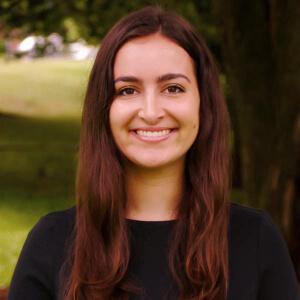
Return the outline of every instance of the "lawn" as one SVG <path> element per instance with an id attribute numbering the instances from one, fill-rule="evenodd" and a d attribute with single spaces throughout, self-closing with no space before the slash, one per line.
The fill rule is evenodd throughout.
<path id="1" fill-rule="evenodd" d="M 6 62 L 0 59 L 0 204 L 0 288 L 8 286 L 20 251 L 28 232 L 40 217 L 51 211 L 63 209 L 74 204 L 74 183 L 76 164 L 76 157 L 80 125 L 80 117 L 85 89 L 91 65 L 90 61 L 79 62 L 58 60 L 40 60 L 31 61 L 18 61 Z"/>
<path id="2" fill-rule="evenodd" d="M 0 110 L 7 112 L 16 113 L 21 115 L 43 117 L 71 117 L 78 116 L 81 110 L 82 102 L 88 75 L 91 68 L 91 61 L 86 61 L 80 62 L 74 61 L 42 59 L 38 59 L 33 61 L 14 61 L 6 62 L 0 59 Z"/>

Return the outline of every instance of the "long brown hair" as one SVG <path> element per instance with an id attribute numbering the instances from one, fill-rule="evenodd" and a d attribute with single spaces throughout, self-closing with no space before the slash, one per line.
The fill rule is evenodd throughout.
<path id="1" fill-rule="evenodd" d="M 172 241 L 169 254 L 169 268 L 179 293 L 179 299 L 215 300 L 226 299 L 228 288 L 228 236 L 230 173 L 228 141 L 229 137 L 229 123 L 227 111 L 219 83 L 218 72 L 209 50 L 200 36 L 187 21 L 174 13 L 164 11 L 158 7 L 146 7 L 123 18 L 112 28 L 103 40 L 90 75 L 83 111 L 76 187 L 77 199 L 77 209 L 74 244 L 72 246 L 71 266 L 64 296 L 64 300 L 129 299 L 129 292 L 139 292 L 137 288 L 127 275 L 130 256 L 130 247 L 128 230 L 124 212 L 126 200 L 123 170 L 119 152 L 113 140 L 109 124 L 109 111 L 114 95 L 113 68 L 116 55 L 122 45 L 133 38 L 159 33 L 175 42 L 184 49 L 193 59 L 201 97 L 200 114 L 200 127 L 196 140 L 187 154 L 184 192 L 178 211 L 178 219 L 174 228 Z"/>

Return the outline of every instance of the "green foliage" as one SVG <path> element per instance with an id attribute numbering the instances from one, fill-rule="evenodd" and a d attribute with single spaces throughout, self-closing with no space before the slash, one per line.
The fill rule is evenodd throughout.
<path id="1" fill-rule="evenodd" d="M 4 42 L 1 42 L 0 40 L 0 54 L 3 54 L 5 51 L 5 47 Z"/>
<path id="2" fill-rule="evenodd" d="M 81 33 L 79 28 L 79 24 L 71 17 L 67 17 L 63 20 L 63 24 L 65 29 L 65 39 L 68 43 L 69 42 L 75 41 L 81 38 Z"/>
<path id="3" fill-rule="evenodd" d="M 6 29 L 17 27 L 22 28 L 26 31 L 29 32 L 43 33 L 47 34 L 54 31 L 62 32 L 61 20 L 67 11 L 63 1 L 53 0 L 34 1 L 26 0 L 16 1 L 10 0 L 6 0 L 0 2 L 0 17 L 1 23 L 5 24 Z"/>
<path id="4" fill-rule="evenodd" d="M 51 0 L 33 1 L 27 0 L 11 1 L 5 0 L 0 3 L 0 23 L 2 23 L 6 31 L 12 28 L 17 27 L 23 28 L 25 32 L 30 32 L 48 34 L 52 32 L 57 32 L 63 35 L 68 40 L 73 40 L 79 36 L 91 42 L 98 43 L 116 21 L 128 13 L 148 5 L 159 5 L 169 10 L 175 11 L 181 14 L 185 17 L 199 29 L 206 37 L 210 43 L 214 44 L 218 41 L 214 24 L 211 12 L 211 6 L 210 1 L 195 1 L 190 0 L 186 1 L 166 0 L 159 1 L 149 0 L 136 0 L 126 1 L 116 0 L 112 1 L 102 0 L 83 0 L 67 1 Z"/>

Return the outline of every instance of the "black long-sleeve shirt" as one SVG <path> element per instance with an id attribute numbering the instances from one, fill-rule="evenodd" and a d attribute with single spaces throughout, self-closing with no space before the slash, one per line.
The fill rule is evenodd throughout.
<path id="1" fill-rule="evenodd" d="M 265 211 L 247 207 L 232 203 L 230 210 L 230 224 L 228 233 L 229 241 L 229 289 L 228 300 L 300 300 L 299 288 L 296 277 L 286 245 L 279 230 Z M 18 261 L 12 280 L 8 300 L 57 300 L 60 285 L 59 272 L 65 259 L 67 242 L 70 237 L 75 221 L 75 207 L 63 211 L 51 213 L 41 219 L 30 232 L 25 243 Z M 167 255 L 167 241 L 176 220 L 168 221 L 149 221 L 127 220 L 132 235 L 131 248 L 131 259 L 128 272 L 136 278 L 144 290 L 144 296 L 134 296 L 130 299 L 142 299 L 161 300 L 167 291 L 174 293 L 173 284 L 168 268 Z M 176 299 L 176 295 L 172 294 L 171 299 Z"/>

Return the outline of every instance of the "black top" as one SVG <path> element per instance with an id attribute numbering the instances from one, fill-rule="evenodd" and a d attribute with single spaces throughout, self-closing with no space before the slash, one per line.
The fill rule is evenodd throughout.
<path id="1" fill-rule="evenodd" d="M 228 300 L 300 300 L 299 289 L 296 277 L 286 245 L 279 230 L 265 211 L 235 204 L 231 204 L 229 234 L 229 271 L 230 279 Z M 75 219 L 75 207 L 64 211 L 51 213 L 41 219 L 34 227 L 29 234 L 23 248 L 16 267 L 11 284 L 8 300 L 58 300 L 59 271 L 64 261 L 67 238 L 71 235 Z M 173 282 L 169 273 L 166 253 L 168 237 L 176 221 L 146 221 L 128 220 L 132 236 L 132 257 L 129 268 L 129 272 L 136 277 L 144 289 L 145 298 L 139 297 L 134 297 L 130 299 L 144 299 L 161 300 L 167 291 L 176 292 L 172 287 Z M 170 299 L 177 299 L 174 295 Z"/>

